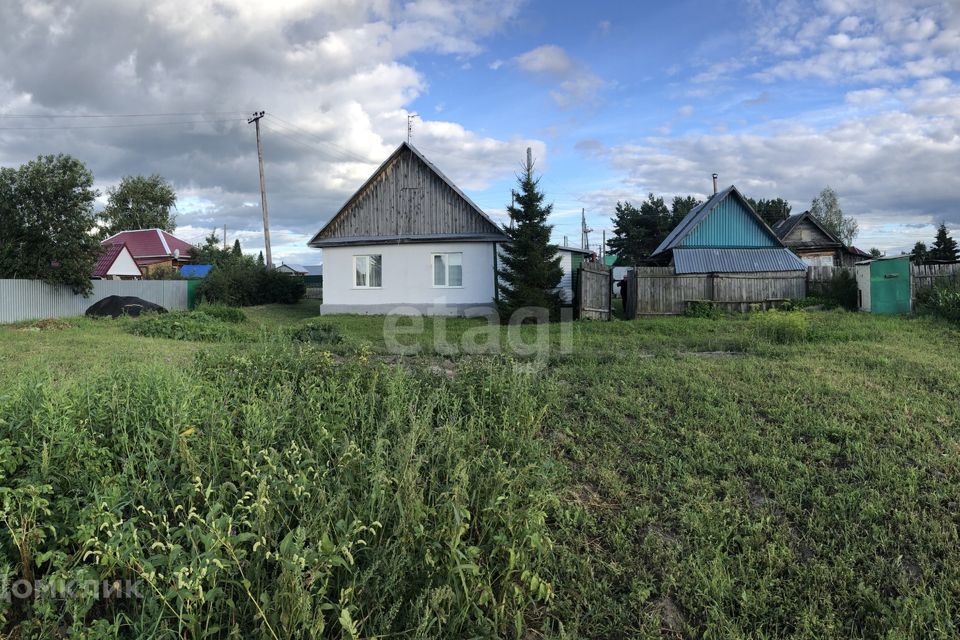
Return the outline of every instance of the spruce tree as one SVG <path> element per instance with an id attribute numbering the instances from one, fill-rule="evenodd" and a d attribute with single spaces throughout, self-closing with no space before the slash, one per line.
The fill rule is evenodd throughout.
<path id="1" fill-rule="evenodd" d="M 915 264 L 925 264 L 929 259 L 929 252 L 925 243 L 919 240 L 915 245 L 912 252 L 912 259 Z"/>
<path id="2" fill-rule="evenodd" d="M 938 227 L 934 242 L 929 252 L 929 257 L 932 260 L 949 261 L 954 261 L 958 260 L 958 248 L 957 241 L 950 236 L 945 223 L 941 222 Z"/>
<path id="3" fill-rule="evenodd" d="M 242 257 L 243 255 L 239 239 L 235 239 L 232 249 L 232 257 Z"/>
<path id="4" fill-rule="evenodd" d="M 552 210 L 552 204 L 544 205 L 544 194 L 538 189 L 539 179 L 534 177 L 532 164 L 528 164 L 517 178 L 520 189 L 513 204 L 507 209 L 512 224 L 504 226 L 503 231 L 511 240 L 503 244 L 499 260 L 501 267 L 497 270 L 499 299 L 497 305 L 502 321 L 506 323 L 515 311 L 524 307 L 534 307 L 546 309 L 551 319 L 558 319 L 562 298 L 557 290 L 562 276 L 558 247 L 550 242 L 552 225 L 547 224 L 547 219 Z"/>

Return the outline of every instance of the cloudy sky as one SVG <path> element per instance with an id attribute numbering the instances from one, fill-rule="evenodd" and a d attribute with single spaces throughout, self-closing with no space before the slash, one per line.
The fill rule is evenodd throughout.
<path id="1" fill-rule="evenodd" d="M 173 182 L 179 195 L 179 236 L 194 242 L 222 225 L 252 253 L 262 248 L 255 140 L 249 112 L 264 109 L 263 136 L 275 258 L 314 265 L 322 258 L 304 244 L 406 135 L 407 115 L 416 112 L 413 142 L 488 212 L 501 218 L 526 147 L 533 147 L 544 190 L 554 203 L 555 240 L 579 238 L 580 210 L 584 207 L 597 244 L 617 199 L 639 201 L 646 193 L 707 195 L 712 171 L 753 198 L 784 196 L 799 213 L 826 184 L 838 190 L 843 209 L 861 222 L 857 246 L 896 251 L 933 236 L 933 224 L 942 220 L 960 234 L 960 87 L 960 2 L 915 0 L 723 1 L 413 0 L 2 0 L 4 25 L 0 33 L 0 165 L 15 165 L 41 154 L 67 152 L 88 163 L 103 191 L 127 174 L 160 173 Z"/>

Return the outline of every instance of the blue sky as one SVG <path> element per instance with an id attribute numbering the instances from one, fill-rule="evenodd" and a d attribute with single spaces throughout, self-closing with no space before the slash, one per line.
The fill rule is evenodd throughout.
<path id="1" fill-rule="evenodd" d="M 716 2 L 583 2 L 523 0 L 276 0 L 268 4 L 233 0 L 88 0 L 80 7 L 66 0 L 17 0 L 4 17 L 15 27 L 0 34 L 0 165 L 14 165 L 42 153 L 69 152 L 88 163 L 104 191 L 126 174 L 158 172 L 172 180 L 180 196 L 179 235 L 192 242 L 223 226 L 251 252 L 262 246 L 255 148 L 246 114 L 265 108 L 264 143 L 275 254 L 289 261 L 313 263 L 321 259 L 304 244 L 405 136 L 407 114 L 417 112 L 413 142 L 490 214 L 501 217 L 526 147 L 533 147 L 546 196 L 555 203 L 556 240 L 578 240 L 580 209 L 585 208 L 596 245 L 618 199 L 638 201 L 648 193 L 708 195 L 712 171 L 751 197 L 786 197 L 798 213 L 827 184 L 836 189 L 845 212 L 856 217 L 862 230 L 855 244 L 896 252 L 933 237 L 933 225 L 942 220 L 960 234 L 960 210 L 953 204 L 960 170 L 960 7 L 951 1 L 851 0 L 752 0 Z"/>

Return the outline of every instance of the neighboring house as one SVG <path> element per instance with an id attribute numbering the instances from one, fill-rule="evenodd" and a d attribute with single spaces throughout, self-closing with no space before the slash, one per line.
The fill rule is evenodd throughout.
<path id="1" fill-rule="evenodd" d="M 117 243 L 106 246 L 96 262 L 92 275 L 93 279 L 118 280 L 141 279 L 143 275 L 132 254 L 124 243 Z"/>
<path id="2" fill-rule="evenodd" d="M 299 276 L 301 277 L 305 276 L 309 273 L 306 268 L 300 265 L 281 263 L 276 269 L 276 271 L 289 275 Z"/>
<path id="3" fill-rule="evenodd" d="M 322 286 L 323 271 L 323 267 L 322 263 L 317 265 L 303 265 L 306 270 L 305 282 L 309 288 L 309 286 L 314 286 L 318 287 Z"/>
<path id="4" fill-rule="evenodd" d="M 493 309 L 496 293 L 497 244 L 509 239 L 489 217 L 415 148 L 403 142 L 307 244 L 311 247 L 323 249 L 323 302 L 320 313 L 417 313 L 453 315 L 481 315 Z"/>
<path id="5" fill-rule="evenodd" d="M 186 279 L 201 279 L 207 276 L 213 268 L 213 265 L 209 264 L 186 264 L 180 267 L 180 275 Z"/>
<path id="6" fill-rule="evenodd" d="M 730 186 L 692 209 L 670 233 L 651 255 L 652 260 L 671 265 L 676 274 L 792 272 L 805 271 L 807 266 L 784 246 L 780 239 L 756 213 L 735 186 Z"/>
<path id="7" fill-rule="evenodd" d="M 847 247 L 808 211 L 789 216 L 773 226 L 773 230 L 781 241 L 809 266 L 839 266 L 852 267 L 855 263 L 871 256 L 854 247 Z"/>
<path id="8" fill-rule="evenodd" d="M 145 275 L 151 270 L 161 267 L 171 267 L 178 268 L 184 264 L 192 262 L 191 253 L 193 246 L 165 231 L 158 229 L 146 229 L 120 232 L 102 241 L 101 245 L 125 244 L 128 248 L 134 259 Z"/>

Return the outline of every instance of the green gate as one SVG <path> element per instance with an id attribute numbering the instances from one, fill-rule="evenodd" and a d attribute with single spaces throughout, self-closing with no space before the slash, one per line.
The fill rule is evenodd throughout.
<path id="1" fill-rule="evenodd" d="M 870 291 L 871 297 L 870 308 L 873 313 L 886 314 L 902 314 L 911 312 L 911 272 L 909 255 L 901 258 L 873 260 L 870 264 Z"/>

